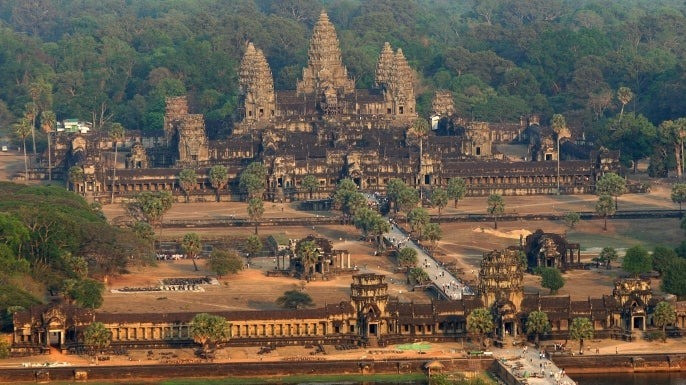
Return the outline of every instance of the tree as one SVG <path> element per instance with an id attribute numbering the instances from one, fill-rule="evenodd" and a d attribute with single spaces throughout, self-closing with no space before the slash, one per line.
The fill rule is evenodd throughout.
<path id="1" fill-rule="evenodd" d="M 494 228 L 497 229 L 498 227 L 497 221 L 498 217 L 504 213 L 505 206 L 504 201 L 501 195 L 495 194 L 491 194 L 487 200 L 487 210 L 488 214 L 492 216 L 494 220 Z"/>
<path id="2" fill-rule="evenodd" d="M 611 196 L 607 195 L 601 195 L 596 203 L 595 210 L 597 214 L 604 218 L 604 231 L 607 231 L 607 220 L 608 216 L 614 215 L 616 211 L 616 205 L 613 201 Z"/>
<path id="3" fill-rule="evenodd" d="M 306 293 L 296 290 L 291 290 L 284 292 L 284 294 L 278 298 L 277 297 L 276 303 L 284 308 L 297 310 L 301 308 L 309 307 L 313 307 L 314 303 L 311 297 Z"/>
<path id="4" fill-rule="evenodd" d="M 216 165 L 210 168 L 209 175 L 209 179 L 212 187 L 215 189 L 217 202 L 220 202 L 220 195 L 219 191 L 227 185 L 228 181 L 228 171 L 226 167 L 222 165 Z"/>
<path id="5" fill-rule="evenodd" d="M 103 283 L 92 279 L 84 279 L 75 282 L 68 294 L 70 298 L 74 300 L 81 307 L 92 309 L 97 309 L 102 305 L 103 301 L 102 295 L 105 288 Z"/>
<path id="6" fill-rule="evenodd" d="M 197 186 L 197 175 L 194 169 L 184 169 L 178 174 L 179 185 L 184 192 L 186 204 L 189 202 L 189 195 L 192 190 Z"/>
<path id="7" fill-rule="evenodd" d="M 307 175 L 303 178 L 302 182 L 302 186 L 305 190 L 309 192 L 309 198 L 312 199 L 313 197 L 314 192 L 318 191 L 319 186 L 319 182 L 315 176 L 311 175 Z"/>
<path id="8" fill-rule="evenodd" d="M 258 226 L 261 219 L 264 213 L 264 208 L 262 199 L 255 197 L 251 197 L 248 202 L 247 212 L 250 220 L 254 222 L 254 232 L 256 236 L 258 233 Z"/>
<path id="9" fill-rule="evenodd" d="M 634 95 L 630 88 L 622 86 L 618 89 L 617 93 L 617 97 L 620 102 L 622 106 L 620 111 L 620 115 L 619 119 L 621 122 L 621 120 L 623 116 L 625 106 L 632 100 Z"/>
<path id="10" fill-rule="evenodd" d="M 407 188 L 407 186 L 402 180 L 395 178 L 388 181 L 386 191 L 386 195 L 388 199 L 393 205 L 396 214 L 399 210 L 397 202 L 400 196 L 400 192 Z"/>
<path id="11" fill-rule="evenodd" d="M 627 250 L 622 263 L 622 268 L 627 272 L 636 277 L 643 273 L 649 273 L 652 269 L 652 258 L 646 249 L 639 244 L 628 249 Z"/>
<path id="12" fill-rule="evenodd" d="M 420 157 L 423 152 L 423 139 L 429 134 L 430 128 L 427 120 L 421 117 L 414 120 L 410 128 L 408 133 L 414 136 L 419 139 L 420 151 Z"/>
<path id="13" fill-rule="evenodd" d="M 615 210 L 619 209 L 618 208 L 617 201 L 619 196 L 620 196 L 626 192 L 626 183 L 625 179 L 618 175 L 614 173 L 608 173 L 602 176 L 596 184 L 596 194 L 600 196 L 607 195 L 614 197 L 615 201 Z"/>
<path id="14" fill-rule="evenodd" d="M 38 108 L 37 104 L 33 102 L 25 103 L 25 109 L 24 116 L 27 121 L 30 125 L 30 133 L 32 137 L 33 151 L 33 159 L 35 160 L 37 156 L 37 151 L 36 147 L 35 134 L 36 119 L 38 116 Z"/>
<path id="15" fill-rule="evenodd" d="M 448 183 L 447 192 L 450 198 L 454 199 L 454 207 L 456 208 L 459 200 L 461 200 L 466 194 L 466 183 L 464 179 L 457 177 L 455 177 L 450 179 Z"/>
<path id="16" fill-rule="evenodd" d="M 408 272 L 408 277 L 410 281 L 417 285 L 422 285 L 426 284 L 430 282 L 430 278 L 427 272 L 423 269 L 419 267 L 412 267 Z"/>
<path id="17" fill-rule="evenodd" d="M 611 262 L 618 259 L 618 255 L 615 249 L 611 247 L 604 247 L 601 251 L 598 257 L 600 261 L 601 261 L 606 264 L 606 269 L 611 269 Z"/>
<path id="18" fill-rule="evenodd" d="M 565 285 L 565 281 L 561 274 L 559 270 L 555 268 L 544 268 L 541 273 L 541 286 L 550 290 L 551 295 L 557 294 L 557 291 Z"/>
<path id="19" fill-rule="evenodd" d="M 114 188 L 116 173 L 117 162 L 118 146 L 118 142 L 124 138 L 125 132 L 124 127 L 118 123 L 114 123 L 110 128 L 109 132 L 109 136 L 113 143 L 115 151 L 115 155 L 112 170 L 111 195 L 111 204 L 115 203 L 114 202 L 114 194 L 115 190 Z"/>
<path id="20" fill-rule="evenodd" d="M 304 275 L 308 280 L 311 275 L 314 268 L 319 259 L 319 252 L 316 243 L 312 240 L 306 240 L 298 243 L 296 247 L 296 255 L 299 257 L 304 270 Z"/>
<path id="21" fill-rule="evenodd" d="M 467 331 L 478 338 L 479 344 L 483 344 L 482 338 L 494 330 L 493 314 L 486 308 L 476 308 L 467 317 Z"/>
<path id="22" fill-rule="evenodd" d="M 534 334 L 535 338 L 535 343 L 538 347 L 539 339 L 540 335 L 549 331 L 550 331 L 550 325 L 547 314 L 545 312 L 538 310 L 534 310 L 528 314 L 526 325 L 526 330 L 528 334 Z"/>
<path id="23" fill-rule="evenodd" d="M 677 183 L 673 185 L 671 192 L 671 199 L 674 203 L 678 203 L 679 204 L 680 212 L 682 211 L 682 203 L 686 201 L 686 183 Z"/>
<path id="24" fill-rule="evenodd" d="M 585 317 L 578 317 L 573 319 L 572 323 L 569 330 L 570 330 L 569 338 L 573 340 L 579 340 L 579 353 L 583 355 L 583 348 L 584 340 L 593 338 L 594 333 L 594 329 L 593 325 L 589 319 Z"/>
<path id="25" fill-rule="evenodd" d="M 659 272 L 661 276 L 665 274 L 666 270 L 672 265 L 673 261 L 679 258 L 677 254 L 673 249 L 660 245 L 659 245 L 654 248 L 652 255 L 652 266 L 653 270 Z"/>
<path id="26" fill-rule="evenodd" d="M 29 181 L 27 153 L 26 152 L 26 138 L 31 132 L 30 120 L 23 118 L 13 126 L 14 132 L 22 141 L 22 145 L 24 161 L 25 171 L 25 179 L 28 184 L 28 180 Z"/>
<path id="27" fill-rule="evenodd" d="M 397 201 L 398 208 L 403 212 L 409 217 L 409 213 L 412 209 L 416 207 L 420 200 L 419 195 L 415 189 L 411 187 L 407 187 L 400 191 Z"/>
<path id="28" fill-rule="evenodd" d="M 250 235 L 246 240 L 244 244 L 244 248 L 251 258 L 257 255 L 257 253 L 261 251 L 263 247 L 262 243 L 258 235 Z"/>
<path id="29" fill-rule="evenodd" d="M 84 172 L 82 167 L 80 166 L 75 166 L 77 165 L 70 167 L 68 171 L 68 180 L 72 183 L 75 192 L 80 193 L 80 191 L 77 191 L 77 185 L 84 182 L 85 178 Z"/>
<path id="30" fill-rule="evenodd" d="M 439 224 L 435 223 L 430 223 L 425 226 L 424 233 L 424 238 L 431 242 L 432 248 L 436 248 L 436 244 L 442 237 L 442 230 Z"/>
<path id="31" fill-rule="evenodd" d="M 672 304 L 665 301 L 661 301 L 656 305 L 653 316 L 653 321 L 656 326 L 662 328 L 662 334 L 663 342 L 666 341 L 666 325 L 672 324 L 676 322 L 676 313 L 674 308 Z"/>
<path id="32" fill-rule="evenodd" d="M 441 213 L 443 208 L 447 206 L 449 197 L 447 191 L 441 188 L 435 188 L 431 195 L 431 205 L 438 208 L 438 217 L 440 222 Z"/>
<path id="33" fill-rule="evenodd" d="M 52 133 L 55 129 L 56 123 L 56 114 L 52 111 L 48 110 L 41 113 L 41 127 L 47 138 L 48 151 L 48 180 L 51 181 L 52 179 L 52 156 L 51 147 L 52 137 Z"/>
<path id="34" fill-rule="evenodd" d="M 563 219 L 566 225 L 571 229 L 575 228 L 576 224 L 580 221 L 580 214 L 576 212 L 567 212 L 563 217 Z"/>
<path id="35" fill-rule="evenodd" d="M 419 207 L 415 207 L 408 213 L 407 218 L 411 228 L 412 232 L 418 233 L 418 236 L 421 240 L 423 231 L 426 226 L 430 220 L 429 213 L 423 208 Z"/>
<path id="36" fill-rule="evenodd" d="M 183 236 L 180 246 L 183 252 L 188 258 L 192 259 L 195 271 L 199 270 L 197 266 L 196 259 L 202 250 L 202 243 L 198 234 L 196 233 L 188 233 Z"/>
<path id="37" fill-rule="evenodd" d="M 208 269 L 216 273 L 219 278 L 227 274 L 235 274 L 243 268 L 243 262 L 235 251 L 232 251 L 215 249 L 212 252 L 207 262 Z"/>
<path id="38" fill-rule="evenodd" d="M 0 359 L 6 359 L 10 357 L 11 349 L 11 345 L 7 341 L 3 340 L 1 341 L 0 342 Z"/>
<path id="39" fill-rule="evenodd" d="M 201 344 L 204 352 L 208 351 L 210 347 L 213 347 L 222 342 L 228 340 L 230 335 L 228 322 L 224 317 L 203 313 L 199 313 L 194 316 L 189 325 L 189 333 L 195 342 Z"/>
<path id="40" fill-rule="evenodd" d="M 417 262 L 417 255 L 418 255 L 417 251 L 413 248 L 408 247 L 404 247 L 399 251 L 397 252 L 396 256 L 398 263 L 400 267 L 410 268 L 415 266 Z"/>
<path id="41" fill-rule="evenodd" d="M 615 118 L 608 120 L 606 126 L 606 131 L 612 134 L 607 141 L 608 147 L 615 150 L 620 150 L 620 160 L 626 165 L 633 164 L 633 171 L 635 174 L 638 161 L 643 158 L 652 154 L 657 137 L 657 129 L 645 116 L 630 113 L 622 120 Z"/>
<path id="42" fill-rule="evenodd" d="M 84 344 L 92 350 L 96 349 L 100 351 L 110 345 L 112 338 L 112 332 L 101 322 L 93 322 L 84 329 L 83 334 L 84 340 Z"/>
<path id="43" fill-rule="evenodd" d="M 170 191 L 163 191 L 159 192 L 143 192 L 136 195 L 133 201 L 129 204 L 128 209 L 130 214 L 135 217 L 138 217 L 154 227 L 160 224 L 164 215 L 171 209 L 173 202 L 173 197 Z"/>
<path id="44" fill-rule="evenodd" d="M 261 198 L 264 192 L 267 174 L 267 170 L 263 164 L 259 162 L 250 163 L 241 174 L 239 181 L 239 189 L 246 194 L 248 199 L 253 198 Z"/>
<path id="45" fill-rule="evenodd" d="M 662 278 L 662 283 L 661 287 L 663 291 L 677 296 L 680 298 L 686 297 L 686 260 L 682 258 L 678 258 L 671 263 L 669 267 L 665 272 Z"/>
<path id="46" fill-rule="evenodd" d="M 354 221 L 354 226 L 362 230 L 365 237 L 372 237 L 376 240 L 378 248 L 382 246 L 382 238 L 384 233 L 390 231 L 390 225 L 386 219 L 384 218 L 376 211 L 366 207 L 362 207 L 356 211 Z"/>

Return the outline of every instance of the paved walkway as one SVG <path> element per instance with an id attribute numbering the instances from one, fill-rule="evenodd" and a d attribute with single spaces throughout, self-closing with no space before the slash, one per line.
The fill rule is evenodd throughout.
<path id="1" fill-rule="evenodd" d="M 386 218 L 391 223 L 391 230 L 384 234 L 384 238 L 390 243 L 399 249 L 409 247 L 417 251 L 417 258 L 418 262 L 427 273 L 431 281 L 443 294 L 446 298 L 456 300 L 461 299 L 463 295 L 474 295 L 473 290 L 459 279 L 453 275 L 437 261 L 423 248 L 415 242 L 396 224 L 387 215 Z M 368 200 L 379 203 L 376 195 L 367 193 L 363 193 Z"/>
<path id="2" fill-rule="evenodd" d="M 540 352 L 535 349 L 530 348 L 512 347 L 514 348 L 496 349 L 493 354 L 504 366 L 509 372 L 519 379 L 526 378 L 528 385 L 572 385 L 576 384 L 572 379 L 565 374 L 562 374 L 562 369 L 557 367 L 550 359 L 540 356 Z"/>

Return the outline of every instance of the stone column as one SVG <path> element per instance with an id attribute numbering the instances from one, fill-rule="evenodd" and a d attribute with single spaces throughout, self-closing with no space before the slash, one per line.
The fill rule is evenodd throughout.
<path id="1" fill-rule="evenodd" d="M 350 269 L 351 267 L 350 254 L 348 251 L 347 256 L 347 268 Z"/>

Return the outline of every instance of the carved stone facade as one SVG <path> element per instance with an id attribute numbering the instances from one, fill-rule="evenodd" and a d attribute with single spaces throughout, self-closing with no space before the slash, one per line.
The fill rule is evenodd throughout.
<path id="1" fill-rule="evenodd" d="M 584 268 L 580 261 L 580 245 L 577 243 L 570 243 L 561 235 L 553 233 L 546 233 L 539 229 L 526 237 L 524 250 L 527 256 L 528 268 L 532 270 L 539 266 L 556 268 L 562 271 L 573 268 Z"/>
<path id="2" fill-rule="evenodd" d="M 251 122 L 269 121 L 274 119 L 276 114 L 276 99 L 274 88 L 272 73 L 270 68 L 262 51 L 254 47 L 253 43 L 248 43 L 245 54 L 239 69 L 239 86 L 244 99 L 244 114 L 246 121 Z"/>
<path id="3" fill-rule="evenodd" d="M 442 90 L 437 90 L 432 101 L 432 113 L 439 116 L 444 117 L 448 117 L 452 116 L 456 113 L 454 105 L 453 95 L 450 91 Z"/>

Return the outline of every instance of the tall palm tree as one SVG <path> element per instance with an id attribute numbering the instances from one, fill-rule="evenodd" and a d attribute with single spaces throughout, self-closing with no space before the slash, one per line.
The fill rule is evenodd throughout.
<path id="1" fill-rule="evenodd" d="M 55 128 L 56 122 L 56 117 L 53 111 L 48 110 L 41 113 L 41 127 L 43 131 L 47 136 L 48 154 L 48 175 L 50 182 L 52 179 L 52 175 L 51 152 L 51 134 Z"/>
<path id="2" fill-rule="evenodd" d="M 38 107 L 36 103 L 30 102 L 25 105 L 25 116 L 30 122 L 30 133 L 32 137 L 32 141 L 33 155 L 34 161 L 37 157 L 37 154 L 35 138 L 35 127 L 36 119 L 38 116 Z"/>
<path id="3" fill-rule="evenodd" d="M 22 140 L 23 146 L 23 151 L 25 170 L 25 180 L 28 184 L 29 179 L 28 170 L 28 163 L 26 149 L 26 138 L 30 135 L 32 131 L 31 126 L 31 122 L 26 116 L 18 121 L 14 126 L 14 130 L 17 136 L 19 136 Z"/>
<path id="4" fill-rule="evenodd" d="M 115 151 L 114 163 L 112 167 L 111 195 L 111 203 L 114 204 L 114 187 L 116 172 L 117 161 L 118 147 L 117 145 L 119 140 L 122 140 L 124 137 L 125 130 L 123 126 L 119 123 L 114 123 L 111 127 L 109 133 L 110 138 L 113 142 Z"/>
<path id="5" fill-rule="evenodd" d="M 634 95 L 630 88 L 626 87 L 620 87 L 617 92 L 617 97 L 620 102 L 622 106 L 621 107 L 620 113 L 619 122 L 621 122 L 623 115 L 625 106 L 633 99 Z"/>

